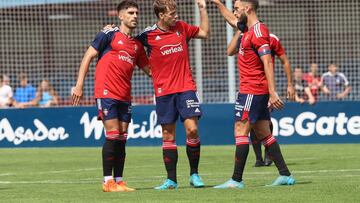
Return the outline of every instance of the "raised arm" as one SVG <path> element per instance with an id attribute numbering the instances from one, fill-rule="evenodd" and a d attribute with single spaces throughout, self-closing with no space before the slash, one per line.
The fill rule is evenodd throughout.
<path id="1" fill-rule="evenodd" d="M 234 14 L 228 9 L 226 7 L 221 1 L 222 0 L 211 0 L 217 7 L 221 14 L 229 24 L 233 27 L 237 27 L 237 24 L 238 20 Z"/>
<path id="2" fill-rule="evenodd" d="M 85 78 L 88 72 L 91 61 L 97 56 L 98 52 L 96 49 L 91 46 L 90 46 L 85 53 L 80 66 L 78 76 L 77 82 L 75 87 L 72 92 L 72 104 L 76 106 L 79 105 L 81 99 L 83 95 L 83 87 Z"/>
<path id="3" fill-rule="evenodd" d="M 208 14 L 206 8 L 206 4 L 205 0 L 196 0 L 199 9 L 200 15 L 200 22 L 199 29 L 200 27 L 198 34 L 194 37 L 204 39 L 208 39 L 210 32 L 209 23 Z"/>
<path id="4" fill-rule="evenodd" d="M 227 54 L 228 56 L 232 56 L 236 54 L 238 51 L 238 45 L 241 34 L 240 30 L 239 32 L 238 30 L 233 37 L 231 41 L 228 45 L 227 50 Z"/>

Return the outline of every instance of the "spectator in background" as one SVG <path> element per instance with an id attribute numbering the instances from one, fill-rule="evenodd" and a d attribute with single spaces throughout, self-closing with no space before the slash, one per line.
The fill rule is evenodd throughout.
<path id="1" fill-rule="evenodd" d="M 3 85 L 7 85 L 10 86 L 10 79 L 7 75 L 3 74 L 2 77 L 2 83 Z"/>
<path id="2" fill-rule="evenodd" d="M 6 79 L 9 79 L 6 75 L 2 75 L 2 77 L 0 77 L 0 108 L 8 107 L 12 105 L 12 100 L 13 102 L 12 96 L 13 98 L 13 92 L 11 87 L 7 84 L 6 83 Z"/>
<path id="3" fill-rule="evenodd" d="M 307 73 L 303 74 L 303 78 L 307 83 L 307 85 L 310 89 L 312 96 L 313 94 L 314 100 L 312 103 L 315 103 L 318 99 L 319 91 L 321 88 L 321 78 L 319 74 L 318 73 L 318 64 L 316 63 L 311 63 L 310 67 L 310 71 Z M 309 96 L 309 104 L 311 100 L 312 101 Z"/>
<path id="4" fill-rule="evenodd" d="M 301 103 L 305 103 L 303 102 L 308 101 L 310 105 L 314 104 L 316 101 L 315 97 L 314 96 L 311 91 L 311 89 L 308 84 L 303 78 L 304 78 L 303 75 L 302 70 L 300 67 L 296 67 L 294 70 L 294 76 L 295 94 L 295 101 Z"/>
<path id="5" fill-rule="evenodd" d="M 14 106 L 20 108 L 24 108 L 30 106 L 32 106 L 32 99 L 33 101 L 36 95 L 36 88 L 34 87 L 30 84 L 28 84 L 28 79 L 26 74 L 25 73 L 21 73 L 18 78 L 20 81 L 20 87 L 16 88 L 14 98 Z"/>
<path id="6" fill-rule="evenodd" d="M 325 96 L 328 100 L 341 100 L 343 99 L 350 93 L 351 89 L 348 80 L 344 74 L 340 72 L 337 72 L 338 68 L 338 64 L 332 63 L 328 65 L 328 72 L 323 74 L 321 78 L 322 84 L 322 89 Z"/>
<path id="7" fill-rule="evenodd" d="M 46 107 L 54 106 L 58 105 L 58 96 L 56 92 L 50 84 L 48 80 L 43 79 L 40 83 L 37 90 L 35 99 L 32 101 L 33 105 L 32 103 L 33 106 Z"/>

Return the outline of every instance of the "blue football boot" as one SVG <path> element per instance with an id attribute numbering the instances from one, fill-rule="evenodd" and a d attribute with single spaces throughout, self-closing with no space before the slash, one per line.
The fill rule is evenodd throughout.
<path id="1" fill-rule="evenodd" d="M 281 176 L 277 177 L 277 179 L 270 185 L 268 186 L 273 186 L 288 185 L 294 185 L 296 181 L 295 180 L 292 176 Z"/>
<path id="2" fill-rule="evenodd" d="M 159 190 L 166 190 L 173 189 L 177 189 L 178 187 L 177 183 L 176 183 L 173 181 L 169 179 L 166 179 L 163 184 L 154 188 L 154 189 Z"/>
<path id="3" fill-rule="evenodd" d="M 200 188 L 204 187 L 204 184 L 200 176 L 196 173 L 195 173 L 191 175 L 190 178 L 190 185 L 196 188 Z"/>
<path id="4" fill-rule="evenodd" d="M 235 181 L 232 179 L 231 179 L 226 182 L 220 185 L 214 186 L 214 188 L 219 189 L 235 188 L 241 189 L 245 187 L 245 183 L 244 185 L 243 181 L 239 182 Z"/>

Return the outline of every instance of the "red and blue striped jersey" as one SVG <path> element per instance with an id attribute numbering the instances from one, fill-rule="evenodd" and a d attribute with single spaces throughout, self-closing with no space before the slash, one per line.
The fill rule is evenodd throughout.
<path id="1" fill-rule="evenodd" d="M 99 57 L 95 72 L 95 81 L 94 94 L 95 98 L 110 98 L 128 102 L 131 102 L 131 80 L 134 69 L 136 65 L 141 68 L 145 67 L 149 63 L 143 46 L 139 41 L 120 32 L 118 28 L 115 28 L 98 33 L 91 45 L 95 49 L 99 52 Z"/>
<path id="2" fill-rule="evenodd" d="M 268 29 L 263 23 L 259 22 L 244 31 L 241 41 L 238 57 L 238 61 L 239 79 L 240 83 L 239 92 L 243 94 L 255 94 L 253 95 L 267 94 L 269 93 L 268 86 L 268 82 L 265 75 L 264 66 L 262 61 L 260 57 L 264 55 L 271 54 L 270 42 L 270 38 Z"/>
<path id="3" fill-rule="evenodd" d="M 196 85 L 193 79 L 190 65 L 188 47 L 189 40 L 195 37 L 199 31 L 199 27 L 189 25 L 182 21 L 177 21 L 176 24 L 167 31 L 161 30 L 156 24 L 146 29 L 136 37 L 147 49 L 148 58 L 151 69 L 154 89 L 156 97 L 162 96 L 175 93 L 188 91 L 191 90 L 196 91 Z"/>

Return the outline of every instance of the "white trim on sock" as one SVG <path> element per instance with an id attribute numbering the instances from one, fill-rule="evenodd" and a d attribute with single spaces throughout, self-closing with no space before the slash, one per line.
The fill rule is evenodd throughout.
<path id="1" fill-rule="evenodd" d="M 122 177 L 115 177 L 115 181 L 118 182 L 122 181 L 123 180 Z"/>
<path id="2" fill-rule="evenodd" d="M 104 176 L 104 183 L 105 183 L 110 180 L 113 179 L 113 176 Z"/>

